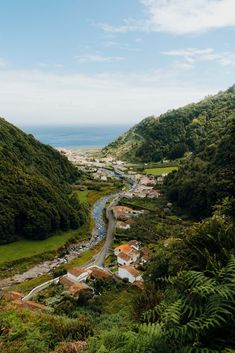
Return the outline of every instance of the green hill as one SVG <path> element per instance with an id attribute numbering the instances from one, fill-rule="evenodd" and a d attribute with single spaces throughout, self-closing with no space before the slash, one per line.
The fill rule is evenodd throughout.
<path id="1" fill-rule="evenodd" d="M 0 118 L 0 243 L 7 243 L 21 238 L 38 239 L 44 239 L 56 232 L 73 228 L 77 228 L 83 221 L 84 216 L 81 208 L 74 198 L 70 196 L 70 192 L 69 183 L 74 182 L 79 176 L 75 167 L 64 157 L 51 147 L 38 142 L 32 135 L 27 135 L 4 119 Z"/>
<path id="2" fill-rule="evenodd" d="M 212 213 L 213 207 L 217 202 L 221 202 L 224 198 L 234 196 L 235 172 L 235 85 L 225 92 L 221 92 L 213 97 L 209 97 L 196 104 L 191 104 L 179 109 L 170 111 L 157 118 L 151 117 L 144 120 L 104 149 L 104 154 L 112 154 L 127 160 L 147 162 L 155 162 L 165 159 L 174 159 L 185 156 L 185 152 L 189 152 L 182 162 L 178 172 L 170 173 L 165 184 L 168 198 L 194 217 L 199 218 L 207 217 Z"/>
<path id="3" fill-rule="evenodd" d="M 184 107 L 170 111 L 158 117 L 150 117 L 145 119 L 102 150 L 105 155 L 112 155 L 125 160 L 147 162 L 157 162 L 163 159 L 173 159 L 181 157 L 188 151 L 196 153 L 203 149 L 206 145 L 214 143 L 218 140 L 226 129 L 228 120 L 235 109 L 235 89 L 233 85 L 229 90 L 207 98 L 196 104 L 190 104 Z"/>

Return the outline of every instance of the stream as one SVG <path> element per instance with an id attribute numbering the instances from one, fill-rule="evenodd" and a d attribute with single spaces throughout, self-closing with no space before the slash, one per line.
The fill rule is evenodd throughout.
<path id="1" fill-rule="evenodd" d="M 59 266 L 68 262 L 74 259 L 84 252 L 93 247 L 97 244 L 106 236 L 107 226 L 104 219 L 103 214 L 106 203 L 113 197 L 113 193 L 109 195 L 107 195 L 96 201 L 92 208 L 91 213 L 93 220 L 94 218 L 95 225 L 93 231 L 92 238 L 88 241 L 80 242 L 79 244 L 75 243 L 68 246 L 66 255 L 64 255 L 61 257 L 57 256 L 52 260 L 45 261 L 36 265 L 25 272 L 21 274 L 17 274 L 11 277 L 0 280 L 0 289 L 6 288 L 15 284 L 18 284 L 30 279 L 35 278 L 41 275 L 49 273 L 54 269 Z"/>

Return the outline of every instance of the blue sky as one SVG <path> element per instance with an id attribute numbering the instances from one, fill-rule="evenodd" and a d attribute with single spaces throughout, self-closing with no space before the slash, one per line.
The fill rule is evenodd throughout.
<path id="1" fill-rule="evenodd" d="M 235 82 L 235 0 L 229 0 L 75 0 L 42 0 L 38 1 L 26 0 L 1 0 L 0 7 L 0 115 L 17 124 L 53 124 L 134 123 L 149 115 L 157 115 L 165 111 L 193 101 L 197 101 L 205 96 L 227 88 Z"/>

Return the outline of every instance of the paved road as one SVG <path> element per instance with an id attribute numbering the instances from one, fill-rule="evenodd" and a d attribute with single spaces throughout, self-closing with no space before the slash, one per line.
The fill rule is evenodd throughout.
<path id="1" fill-rule="evenodd" d="M 113 237 L 116 224 L 116 220 L 114 216 L 112 211 L 112 207 L 116 204 L 117 204 L 120 197 L 120 195 L 117 195 L 119 196 L 115 198 L 109 206 L 106 211 L 106 217 L 108 221 L 108 225 L 107 229 L 106 238 L 104 245 L 101 250 L 96 256 L 96 258 L 94 262 L 95 265 L 102 267 L 104 264 L 105 259 L 107 254 L 108 254 L 110 248 L 113 241 Z"/>

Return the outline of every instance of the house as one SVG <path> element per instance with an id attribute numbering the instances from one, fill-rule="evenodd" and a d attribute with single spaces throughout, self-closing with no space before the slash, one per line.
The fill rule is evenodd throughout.
<path id="1" fill-rule="evenodd" d="M 124 244 L 119 246 L 114 249 L 114 252 L 115 256 L 119 256 L 117 255 L 120 254 L 122 252 L 128 254 L 132 252 L 133 250 L 133 248 L 127 243 Z"/>
<path id="2" fill-rule="evenodd" d="M 130 240 L 128 243 L 132 248 L 138 251 L 140 248 L 140 242 L 139 242 L 136 240 Z"/>
<path id="3" fill-rule="evenodd" d="M 126 221 L 117 221 L 116 226 L 116 228 L 120 229 L 124 229 L 125 230 L 130 229 L 131 225 L 135 224 L 135 221 L 131 219 L 130 219 Z"/>
<path id="4" fill-rule="evenodd" d="M 123 265 L 125 266 L 120 266 L 118 269 L 118 276 L 123 279 L 129 279 L 127 280 L 131 283 L 134 283 L 136 281 L 141 281 L 142 279 L 140 272 L 132 266 L 128 265 Z"/>
<path id="5" fill-rule="evenodd" d="M 73 280 L 81 282 L 82 281 L 86 281 L 87 277 L 89 276 L 89 272 L 81 267 L 76 267 L 69 269 L 67 273 L 68 278 Z"/>
<path id="6" fill-rule="evenodd" d="M 133 210 L 131 208 L 123 206 L 114 206 L 112 210 L 115 218 L 118 220 L 125 221 L 129 219 L 133 216 Z"/>
<path id="7" fill-rule="evenodd" d="M 152 252 L 151 254 L 151 252 L 146 245 L 145 247 L 141 248 L 140 251 L 140 257 L 141 255 L 140 263 L 143 265 L 147 264 L 150 260 Z"/>
<path id="8" fill-rule="evenodd" d="M 126 230 L 130 228 L 130 224 L 126 223 L 128 222 L 118 221 L 116 224 L 116 228 L 121 229 L 122 229 Z"/>
<path id="9" fill-rule="evenodd" d="M 129 264 L 133 263 L 133 258 L 129 255 L 122 252 L 118 254 L 117 257 L 117 261 L 119 265 L 131 265 Z"/>
<path id="10" fill-rule="evenodd" d="M 69 287 L 68 291 L 70 295 L 76 298 L 79 298 L 80 294 L 83 290 L 83 292 L 86 292 L 84 291 L 93 293 L 93 288 L 90 287 L 82 283 L 78 282 L 77 283 L 73 285 L 70 287 Z"/>
<path id="11" fill-rule="evenodd" d="M 107 270 L 104 269 L 98 266 L 93 266 L 88 268 L 89 276 L 88 280 L 89 279 L 93 278 L 94 279 L 106 279 L 112 277 L 112 273 Z"/>
<path id="12" fill-rule="evenodd" d="M 119 246 L 114 249 L 114 253 L 116 257 L 117 255 L 117 260 L 118 264 L 122 265 L 126 265 L 138 261 L 136 260 L 140 257 L 139 246 L 139 242 L 136 240 L 132 240 L 127 243 Z"/>
<path id="13" fill-rule="evenodd" d="M 69 294 L 73 296 L 74 297 L 78 298 L 81 291 L 93 291 L 93 289 L 87 285 L 83 283 L 71 279 L 66 275 L 64 276 L 62 276 L 59 281 L 63 286 L 67 288 Z"/>

